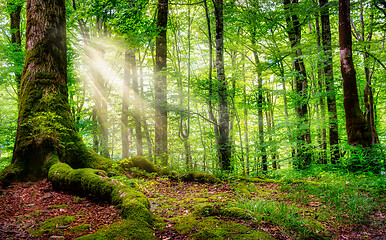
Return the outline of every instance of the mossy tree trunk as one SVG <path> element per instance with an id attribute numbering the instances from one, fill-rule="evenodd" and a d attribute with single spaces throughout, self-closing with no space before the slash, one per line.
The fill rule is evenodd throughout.
<path id="1" fill-rule="evenodd" d="M 77 133 L 73 124 L 68 99 L 67 76 L 66 39 L 65 0 L 55 0 L 51 1 L 39 0 L 27 0 L 26 50 L 25 63 L 21 79 L 21 86 L 19 95 L 18 118 L 18 125 L 12 160 L 12 164 L 3 171 L 0 179 L 3 184 L 14 180 L 34 180 L 45 177 L 48 171 L 48 167 L 59 160 L 66 163 L 75 168 L 84 167 L 102 168 L 106 169 L 110 167 L 111 162 L 88 150 Z"/>

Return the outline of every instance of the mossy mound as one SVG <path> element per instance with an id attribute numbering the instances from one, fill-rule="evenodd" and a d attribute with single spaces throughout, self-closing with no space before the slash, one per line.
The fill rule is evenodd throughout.
<path id="1" fill-rule="evenodd" d="M 159 171 L 159 169 L 151 162 L 144 157 L 140 156 L 134 156 L 130 158 L 123 159 L 118 163 L 120 167 L 127 171 L 131 171 L 135 168 L 137 168 L 144 171 L 148 173 L 155 173 Z"/>
<path id="2" fill-rule="evenodd" d="M 196 218 L 193 214 L 189 215 L 186 215 L 170 219 L 174 223 L 174 227 L 176 231 L 180 234 L 184 235 L 189 234 L 190 238 L 188 239 L 200 239 L 204 240 L 208 239 L 216 239 L 220 240 L 225 239 L 271 239 L 267 233 L 261 232 L 257 232 L 251 228 L 242 224 L 227 220 L 226 221 L 222 220 L 217 217 Z M 263 236 L 267 238 L 252 238 L 255 236 Z M 240 235 L 244 237 L 237 237 Z"/>
<path id="3" fill-rule="evenodd" d="M 57 163 L 51 167 L 48 174 L 48 178 L 52 183 L 54 187 L 73 190 L 92 194 L 103 198 L 118 206 L 121 210 L 121 214 L 123 218 L 129 219 L 140 224 L 151 224 L 152 220 L 152 215 L 150 211 L 150 205 L 149 201 L 144 194 L 106 176 L 104 171 L 87 168 L 74 170 L 68 165 L 64 163 Z"/>
<path id="4" fill-rule="evenodd" d="M 38 229 L 35 230 L 30 233 L 33 235 L 41 235 L 58 231 L 60 227 L 68 225 L 75 221 L 75 217 L 73 216 L 59 216 L 61 217 L 56 217 L 49 219 L 48 219 L 41 224 L 39 225 Z"/>
<path id="5" fill-rule="evenodd" d="M 92 226 L 89 224 L 83 223 L 79 225 L 77 225 L 75 226 L 70 229 L 70 233 L 71 232 L 74 234 L 81 234 L 90 228 Z"/>
<path id="6" fill-rule="evenodd" d="M 192 172 L 188 172 L 190 173 L 182 174 L 179 178 L 183 181 L 191 182 L 206 183 L 216 184 L 217 183 L 221 183 L 221 180 L 216 177 L 212 174 L 208 173 Z"/>
<path id="7" fill-rule="evenodd" d="M 87 235 L 76 239 L 81 240 L 102 240 L 109 239 L 113 240 L 118 239 L 123 240 L 121 239 L 130 240 L 150 240 L 155 239 L 154 232 L 150 224 L 142 221 L 137 221 L 130 219 L 125 219 L 121 221 L 104 228 L 93 234 Z"/>
<path id="8" fill-rule="evenodd" d="M 197 206 L 194 212 L 194 215 L 200 217 L 215 216 L 231 218 L 239 219 L 243 219 L 247 220 L 252 219 L 251 215 L 245 210 L 237 207 L 227 207 L 217 204 L 202 204 L 204 205 Z"/>

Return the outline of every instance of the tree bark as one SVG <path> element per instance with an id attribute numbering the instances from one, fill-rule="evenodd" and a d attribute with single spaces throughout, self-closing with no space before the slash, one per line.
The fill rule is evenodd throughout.
<path id="1" fill-rule="evenodd" d="M 156 162 L 159 161 L 164 166 L 168 165 L 167 133 L 167 78 L 166 74 L 167 60 L 167 39 L 166 35 L 167 31 L 168 5 L 168 0 L 158 0 L 157 27 L 158 31 L 159 29 L 159 33 L 156 39 L 156 69 L 155 90 L 155 99 L 156 103 L 155 110 L 155 156 Z"/>
<path id="2" fill-rule="evenodd" d="M 329 16 L 329 7 L 328 0 L 319 0 L 321 11 L 322 35 L 322 39 L 323 49 L 325 56 L 326 61 L 323 63 L 324 67 L 324 73 L 326 85 L 327 99 L 327 104 L 329 116 L 329 129 L 330 141 L 331 163 L 334 164 L 338 162 L 340 157 L 340 153 L 338 143 L 339 143 L 338 122 L 337 117 L 336 96 L 334 83 L 333 68 L 332 54 L 331 37 L 331 32 Z"/>
<path id="3" fill-rule="evenodd" d="M 48 168 L 59 160 L 67 163 L 75 168 L 84 167 L 91 167 L 103 169 L 111 168 L 112 162 L 99 156 L 93 152 L 87 149 L 77 132 L 72 121 L 68 97 L 67 78 L 65 0 L 50 1 L 38 0 L 27 0 L 26 57 L 21 82 L 18 111 L 18 124 L 12 160 L 12 164 L 2 171 L 0 179 L 2 184 L 17 180 L 33 180 L 46 177 Z"/>
<path id="4" fill-rule="evenodd" d="M 229 125 L 230 121 L 229 119 L 228 96 L 228 88 L 224 70 L 224 59 L 223 55 L 224 51 L 223 38 L 223 0 L 215 0 L 214 3 L 216 23 L 216 60 L 217 78 L 219 101 L 219 110 L 218 127 L 219 131 L 218 146 L 218 154 L 220 169 L 226 171 L 231 170 L 230 162 L 231 158 L 231 147 L 229 135 Z"/>
<path id="5" fill-rule="evenodd" d="M 312 156 L 309 145 L 311 142 L 310 130 L 308 120 L 308 109 L 307 105 L 308 97 L 308 87 L 307 76 L 304 63 L 302 57 L 302 52 L 299 46 L 301 38 L 301 26 L 298 17 L 295 12 L 294 9 L 299 0 L 284 0 L 284 6 L 287 12 L 287 19 L 286 17 L 288 35 L 291 43 L 291 47 L 294 52 L 294 60 L 293 64 L 296 72 L 295 81 L 297 95 L 296 105 L 296 109 L 298 120 L 298 129 L 297 138 L 298 142 L 297 157 L 295 164 L 296 168 L 304 168 L 311 163 Z"/>
<path id="6" fill-rule="evenodd" d="M 356 78 L 356 72 L 354 66 L 352 55 L 352 41 L 350 19 L 350 0 L 339 0 L 339 43 L 340 51 L 341 71 L 343 79 L 344 105 L 346 116 L 346 128 L 348 139 L 348 145 L 367 147 L 372 147 L 371 133 L 367 122 L 360 108 L 358 94 Z"/>

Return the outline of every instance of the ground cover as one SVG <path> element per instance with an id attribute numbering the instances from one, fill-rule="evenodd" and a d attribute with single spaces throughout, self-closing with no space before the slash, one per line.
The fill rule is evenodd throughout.
<path id="1" fill-rule="evenodd" d="M 215 184 L 180 181 L 166 177 L 155 177 L 143 179 L 120 177 L 122 182 L 144 193 L 149 199 L 154 217 L 155 239 L 385 239 L 386 233 L 385 227 L 386 223 L 385 198 L 384 192 L 365 188 L 357 182 L 353 184 L 346 182 L 342 185 L 342 181 L 335 183 L 319 179 L 276 180 L 255 178 L 229 181 Z M 34 183 L 17 183 L 6 189 L 1 190 L 0 206 L 0 239 L 72 239 L 93 233 L 102 228 L 120 220 L 119 210 L 109 204 L 89 196 L 80 197 L 66 192 L 55 191 L 47 180 Z"/>

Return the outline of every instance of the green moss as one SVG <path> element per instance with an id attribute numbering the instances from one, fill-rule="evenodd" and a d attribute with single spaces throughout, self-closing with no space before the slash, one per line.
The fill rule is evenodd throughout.
<path id="1" fill-rule="evenodd" d="M 89 229 L 91 226 L 90 224 L 82 223 L 84 224 L 77 225 L 71 228 L 70 230 L 72 233 L 77 235 L 82 233 Z"/>
<path id="2" fill-rule="evenodd" d="M 59 209 L 68 208 L 69 206 L 65 204 L 61 205 L 53 205 L 48 207 L 47 209 Z"/>
<path id="3" fill-rule="evenodd" d="M 164 231 L 166 228 L 167 223 L 166 222 L 164 218 L 158 215 L 153 215 L 153 225 L 156 230 L 160 231 Z"/>
<path id="4" fill-rule="evenodd" d="M 185 234 L 189 233 L 194 230 L 198 221 L 193 215 L 183 215 L 175 218 L 171 218 L 170 221 L 171 221 L 175 224 L 174 227 L 176 231 L 180 234 Z"/>
<path id="5" fill-rule="evenodd" d="M 132 220 L 132 223 L 141 225 L 146 224 L 150 225 L 153 219 L 150 210 L 150 203 L 144 194 L 131 188 L 131 187 L 124 185 L 116 180 L 107 177 L 104 171 L 87 168 L 74 170 L 68 165 L 64 163 L 59 163 L 52 166 L 49 171 L 49 179 L 53 184 L 55 186 L 59 186 L 63 188 L 70 188 L 74 190 L 89 193 L 104 198 L 120 208 L 122 217 L 128 220 Z"/>
<path id="6" fill-rule="evenodd" d="M 252 229 L 244 225 L 231 221 L 224 221 L 220 220 L 215 217 L 209 217 L 197 223 L 196 228 L 198 229 L 197 233 L 192 234 L 192 239 L 227 239 L 231 238 L 236 235 L 246 233 L 252 230 Z"/>
<path id="7" fill-rule="evenodd" d="M 75 221 L 75 217 L 73 216 L 59 216 L 61 217 L 56 217 L 49 219 L 45 221 L 41 224 L 39 225 L 38 229 L 35 230 L 30 233 L 33 235 L 41 235 L 54 232 L 60 230 L 56 227 L 63 226 L 65 226 L 70 224 Z"/>
<path id="8" fill-rule="evenodd" d="M 180 178 L 182 179 L 180 180 L 191 182 L 207 183 L 211 183 L 213 184 L 217 183 L 221 183 L 221 180 L 215 177 L 213 174 L 196 172 L 189 172 L 191 173 L 183 174 Z"/>
<path id="9" fill-rule="evenodd" d="M 76 239 L 81 240 L 102 240 L 110 239 L 112 240 L 117 239 L 123 240 L 121 239 L 130 240 L 150 240 L 155 239 L 154 233 L 152 229 L 151 225 L 144 222 L 140 222 L 129 219 L 126 219 L 121 221 L 104 228 L 93 234 L 84 236 Z"/>
<path id="10" fill-rule="evenodd" d="M 141 156 L 133 156 L 133 157 L 119 161 L 119 165 L 124 169 L 129 171 L 133 168 L 137 168 L 141 170 L 145 171 L 148 173 L 153 173 L 158 172 L 159 169 L 158 168 L 154 166 L 154 164 L 145 158 Z"/>
<path id="11" fill-rule="evenodd" d="M 199 206 L 196 206 L 195 210 L 193 214 L 196 216 L 204 217 L 211 216 L 219 216 L 238 219 L 253 219 L 250 215 L 246 210 L 236 207 L 228 207 L 217 204 L 203 204 Z"/>
<path id="12" fill-rule="evenodd" d="M 276 239 L 272 237 L 267 233 L 262 231 L 257 231 L 253 230 L 252 232 L 243 234 L 240 234 L 236 236 L 232 237 L 232 239 L 237 240 L 257 240 L 255 239 L 264 240 L 272 240 Z"/>

